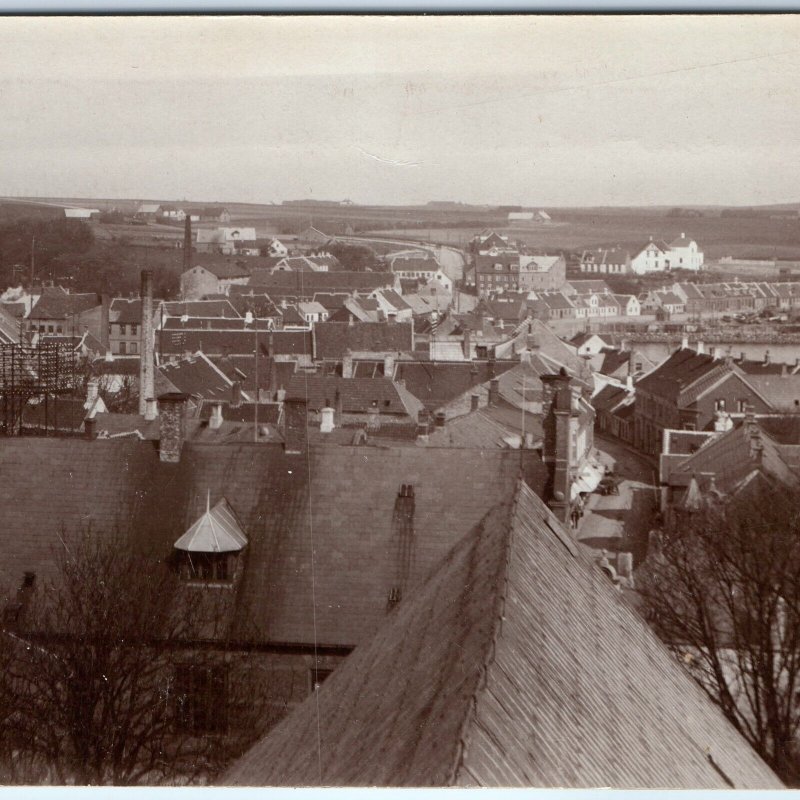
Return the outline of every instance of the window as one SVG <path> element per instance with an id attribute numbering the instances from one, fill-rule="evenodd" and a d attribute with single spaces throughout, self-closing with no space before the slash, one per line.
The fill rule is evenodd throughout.
<path id="1" fill-rule="evenodd" d="M 694 423 L 684 423 L 683 425 L 683 429 L 686 430 L 693 431 L 696 429 Z"/>
<path id="2" fill-rule="evenodd" d="M 229 555 L 225 553 L 188 552 L 184 553 L 184 563 L 181 570 L 181 576 L 190 581 L 215 582 L 231 582 L 232 576 L 229 567 Z"/>
<path id="3" fill-rule="evenodd" d="M 127 353 L 126 344 L 124 341 L 119 343 L 119 353 L 123 355 Z"/>
<path id="4" fill-rule="evenodd" d="M 227 677 L 225 668 L 221 666 L 180 665 L 176 668 L 175 685 L 175 721 L 177 729 L 183 732 L 198 735 L 217 733 L 224 733 L 227 729 Z"/>
<path id="5" fill-rule="evenodd" d="M 332 669 L 316 668 L 311 668 L 310 675 L 311 691 L 317 691 L 325 680 L 329 677 L 333 670 Z"/>
<path id="6" fill-rule="evenodd" d="M 63 333 L 63 326 L 61 325 L 57 325 L 56 328 L 56 332 L 60 334 Z"/>
<path id="7" fill-rule="evenodd" d="M 131 324 L 130 327 L 130 334 L 134 336 L 138 334 L 138 325 L 136 324 Z"/>
<path id="8" fill-rule="evenodd" d="M 737 399 L 737 409 L 739 413 L 745 413 L 747 410 L 748 401 L 745 399 Z"/>
<path id="9" fill-rule="evenodd" d="M 120 324 L 119 329 L 120 327 L 120 335 L 125 336 L 127 331 L 125 324 Z"/>
<path id="10" fill-rule="evenodd" d="M 133 354 L 138 354 L 138 346 L 137 342 L 131 342 L 129 343 L 129 347 L 128 349 L 130 354 L 135 355 Z"/>
<path id="11" fill-rule="evenodd" d="M 716 399 L 715 402 L 715 411 L 725 411 L 726 403 L 725 399 Z"/>

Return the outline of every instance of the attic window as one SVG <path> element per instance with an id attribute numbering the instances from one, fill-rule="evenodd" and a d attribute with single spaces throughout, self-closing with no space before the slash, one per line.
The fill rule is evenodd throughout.
<path id="1" fill-rule="evenodd" d="M 311 691 L 318 691 L 322 683 L 330 676 L 333 671 L 332 669 L 318 668 L 311 668 L 310 675 Z"/>
<path id="2" fill-rule="evenodd" d="M 183 556 L 183 562 L 181 574 L 186 580 L 206 582 L 231 582 L 230 556 L 226 553 L 193 553 L 185 552 Z"/>

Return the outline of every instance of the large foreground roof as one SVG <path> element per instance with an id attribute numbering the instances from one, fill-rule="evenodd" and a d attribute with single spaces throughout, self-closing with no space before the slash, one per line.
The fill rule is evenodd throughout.
<path id="1" fill-rule="evenodd" d="M 245 785 L 512 786 L 560 787 L 781 788 L 780 782 L 613 587 L 608 577 L 583 554 L 540 499 L 520 480 L 515 497 L 498 504 L 456 545 L 420 590 L 399 605 L 372 640 L 360 646 L 320 689 L 250 750 L 224 775 L 220 783 Z"/>

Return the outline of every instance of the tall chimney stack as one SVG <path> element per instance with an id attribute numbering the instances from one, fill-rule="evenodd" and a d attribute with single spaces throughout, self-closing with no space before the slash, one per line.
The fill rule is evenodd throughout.
<path id="1" fill-rule="evenodd" d="M 141 275 L 141 316 L 140 335 L 139 414 L 144 417 L 147 412 L 147 399 L 155 397 L 154 384 L 154 342 L 153 319 L 154 315 L 153 306 L 153 274 L 151 270 L 142 270 Z"/>
<path id="2" fill-rule="evenodd" d="M 184 238 L 183 268 L 185 272 L 190 269 L 192 264 L 192 238 L 191 215 L 188 213 L 185 219 Z"/>

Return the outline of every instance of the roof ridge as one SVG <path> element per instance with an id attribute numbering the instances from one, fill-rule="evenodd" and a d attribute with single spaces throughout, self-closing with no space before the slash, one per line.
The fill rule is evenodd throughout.
<path id="1" fill-rule="evenodd" d="M 510 566 L 510 547 L 514 526 L 514 521 L 520 502 L 524 480 L 521 474 L 518 478 L 513 498 L 510 504 L 506 520 L 506 528 L 504 532 L 505 554 L 502 569 L 502 581 L 495 590 L 494 612 L 492 634 L 473 690 L 467 702 L 467 709 L 460 729 L 454 761 L 448 774 L 447 786 L 457 785 L 458 774 L 463 766 L 464 758 L 467 751 L 470 737 L 470 731 L 477 715 L 478 694 L 486 688 L 489 670 L 495 659 L 497 641 L 502 632 L 502 623 L 504 616 L 508 585 L 508 578 Z"/>

